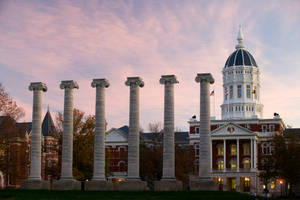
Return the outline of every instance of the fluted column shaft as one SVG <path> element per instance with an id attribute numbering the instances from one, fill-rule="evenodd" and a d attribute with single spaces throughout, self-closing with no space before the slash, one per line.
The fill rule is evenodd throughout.
<path id="1" fill-rule="evenodd" d="M 76 82 L 72 81 L 62 81 L 60 87 L 65 90 L 64 99 L 64 104 L 63 125 L 63 131 L 62 152 L 62 160 L 61 175 L 61 179 L 73 179 L 72 171 L 73 157 L 73 90 L 74 88 L 78 88 L 78 84 Z"/>
<path id="2" fill-rule="evenodd" d="M 198 74 L 196 78 L 196 82 L 200 82 L 200 129 L 199 127 L 200 135 L 200 139 L 199 160 L 199 178 L 202 179 L 211 179 L 211 147 L 210 142 L 211 144 L 210 133 L 210 90 L 210 84 L 214 83 L 214 80 L 211 74 Z"/>
<path id="3" fill-rule="evenodd" d="M 163 147 L 163 174 L 162 179 L 175 179 L 175 155 L 174 134 L 174 84 L 178 82 L 175 75 L 166 75 L 161 77 L 160 82 L 160 83 L 165 85 L 164 102 L 164 133 L 163 142 L 164 140 Z"/>
<path id="4" fill-rule="evenodd" d="M 144 83 L 139 77 L 128 77 L 126 82 L 125 84 L 130 87 L 130 99 L 129 120 L 129 127 L 128 146 L 128 179 L 139 179 L 139 125 L 139 87 L 143 87 Z"/>
<path id="5" fill-rule="evenodd" d="M 94 79 L 92 83 L 92 87 L 96 87 L 96 95 L 95 128 L 94 150 L 94 163 L 93 180 L 105 180 L 105 88 L 109 87 L 109 82 L 105 79 Z"/>
<path id="6" fill-rule="evenodd" d="M 30 170 L 29 179 L 32 180 L 41 180 L 41 136 L 42 112 L 42 92 L 47 90 L 46 84 L 39 82 L 36 83 L 31 83 L 28 90 L 33 91 L 33 101 L 32 122 L 32 127 L 31 148 L 31 157 Z"/>

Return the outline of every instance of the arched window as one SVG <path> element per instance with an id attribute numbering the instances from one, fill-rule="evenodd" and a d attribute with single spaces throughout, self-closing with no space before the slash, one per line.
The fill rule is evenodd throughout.
<path id="1" fill-rule="evenodd" d="M 236 170 L 237 167 L 236 163 L 236 159 L 231 159 L 229 162 L 231 170 Z"/>
<path id="2" fill-rule="evenodd" d="M 250 147 L 249 143 L 244 143 L 243 146 L 243 154 L 246 155 L 250 155 Z"/>
<path id="3" fill-rule="evenodd" d="M 223 150 L 224 150 L 223 144 L 218 144 L 217 147 L 217 155 L 221 156 L 222 155 L 224 154 Z"/>
<path id="4" fill-rule="evenodd" d="M 126 171 L 126 165 L 124 161 L 119 161 L 118 163 L 120 173 L 121 172 Z"/>
<path id="5" fill-rule="evenodd" d="M 237 153 L 237 148 L 236 144 L 231 144 L 230 147 L 230 151 L 231 155 L 236 155 Z"/>
<path id="6" fill-rule="evenodd" d="M 243 162 L 243 168 L 248 170 L 249 168 L 250 170 L 250 160 L 248 159 L 244 159 Z"/>
<path id="7" fill-rule="evenodd" d="M 218 170 L 223 170 L 224 168 L 224 163 L 223 159 L 218 159 L 217 163 L 218 167 Z"/>

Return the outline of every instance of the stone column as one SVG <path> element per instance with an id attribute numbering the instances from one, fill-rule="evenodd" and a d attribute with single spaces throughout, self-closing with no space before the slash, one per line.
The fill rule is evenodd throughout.
<path id="1" fill-rule="evenodd" d="M 139 129 L 139 88 L 144 86 L 144 83 L 140 77 L 128 77 L 125 85 L 130 87 L 130 91 L 129 120 L 129 124 L 128 147 L 128 171 L 127 180 L 119 183 L 119 190 L 146 190 L 146 183 L 141 181 L 140 182 L 139 169 L 139 136 L 140 138 Z"/>
<path id="2" fill-rule="evenodd" d="M 112 190 L 113 187 L 112 182 L 107 182 L 105 178 L 105 125 L 106 121 L 105 120 L 105 88 L 109 88 L 109 82 L 105 79 L 93 79 L 91 86 L 96 89 L 96 98 L 95 125 L 94 148 L 94 166 L 93 177 L 92 181 L 86 182 L 86 190 Z"/>
<path id="3" fill-rule="evenodd" d="M 154 185 L 154 189 L 159 191 L 164 190 L 170 191 L 171 190 L 182 190 L 182 182 L 176 180 L 175 175 L 175 156 L 174 133 L 174 84 L 179 83 L 175 75 L 163 75 L 160 80 L 160 84 L 165 85 L 164 100 L 164 119 L 163 152 L 163 172 L 161 181 L 156 181 Z"/>
<path id="4" fill-rule="evenodd" d="M 226 172 L 226 164 L 227 166 L 226 161 L 226 139 L 222 140 L 224 141 L 223 148 L 224 148 L 223 153 L 223 163 L 224 167 L 223 171 Z"/>
<path id="5" fill-rule="evenodd" d="M 42 181 L 41 178 L 41 137 L 42 131 L 41 133 L 42 117 L 42 92 L 46 92 L 47 90 L 47 85 L 41 82 L 34 82 L 30 84 L 29 89 L 31 91 L 33 91 L 33 99 L 32 122 L 32 129 L 31 146 L 31 150 L 30 154 L 31 158 L 29 179 L 21 183 L 21 188 L 24 189 L 47 189 L 48 185 L 47 182 Z"/>
<path id="6" fill-rule="evenodd" d="M 200 179 L 209 180 L 211 179 L 211 149 L 209 148 L 210 140 L 210 84 L 214 84 L 214 80 L 211 74 L 198 74 L 196 78 L 196 82 L 200 83 L 200 135 L 200 144 L 199 165 L 199 177 Z"/>
<path id="7" fill-rule="evenodd" d="M 33 91 L 33 100 L 32 121 L 32 127 L 31 148 L 31 156 L 30 171 L 29 180 L 41 180 L 41 137 L 42 131 L 41 133 L 42 115 L 42 92 L 46 92 L 47 88 L 46 84 L 39 82 L 35 82 L 37 83 L 31 83 L 28 90 Z"/>
<path id="8" fill-rule="evenodd" d="M 164 108 L 164 121 L 163 152 L 163 173 L 162 178 L 165 179 L 175 179 L 175 156 L 174 135 L 174 84 L 179 83 L 177 80 L 175 75 L 165 75 L 167 76 L 162 76 L 160 80 L 160 84 L 164 84 L 165 86 Z"/>
<path id="9" fill-rule="evenodd" d="M 210 73 L 201 73 L 203 74 L 198 74 L 195 80 L 198 83 L 200 83 L 200 139 L 200 143 L 199 166 L 199 181 L 196 183 L 191 183 L 190 190 L 218 190 L 218 183 L 212 180 L 211 173 L 211 163 L 212 158 L 210 145 L 211 141 L 210 132 L 210 84 L 214 84 L 214 79 Z"/>
<path id="10" fill-rule="evenodd" d="M 60 88 L 65 90 L 64 99 L 64 106 L 63 123 L 63 127 L 62 150 L 62 156 L 61 177 L 59 181 L 54 182 L 53 186 L 55 190 L 69 190 L 80 189 L 80 183 L 73 179 L 72 171 L 73 159 L 73 90 L 74 88 L 78 89 L 79 88 L 78 83 L 72 80 L 68 80 L 66 81 L 62 81 L 60 85 Z"/>
<path id="11" fill-rule="evenodd" d="M 250 170 L 253 171 L 254 171 L 254 143 L 252 138 L 251 137 L 250 150 Z"/>

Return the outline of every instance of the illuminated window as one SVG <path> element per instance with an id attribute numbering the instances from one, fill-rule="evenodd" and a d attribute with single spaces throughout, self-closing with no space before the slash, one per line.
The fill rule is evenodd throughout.
<path id="1" fill-rule="evenodd" d="M 223 144 L 219 144 L 218 143 L 217 148 L 218 155 L 223 155 L 224 154 L 223 150 L 224 150 Z"/>
<path id="2" fill-rule="evenodd" d="M 244 169 L 250 169 L 250 163 L 249 159 L 245 159 L 243 162 Z"/>
<path id="3" fill-rule="evenodd" d="M 276 185 L 275 186 L 275 181 L 272 181 L 271 184 L 271 189 L 274 189 Z"/>
<path id="4" fill-rule="evenodd" d="M 231 152 L 230 150 L 231 155 L 236 155 L 237 153 L 237 149 L 236 144 L 232 144 L 230 147 Z"/>
<path id="5" fill-rule="evenodd" d="M 243 146 L 243 154 L 246 155 L 250 155 L 250 147 L 249 143 L 244 143 Z"/>
<path id="6" fill-rule="evenodd" d="M 237 166 L 236 163 L 236 159 L 231 159 L 229 163 L 230 163 L 230 166 L 231 170 L 236 170 Z"/>
<path id="7" fill-rule="evenodd" d="M 224 161 L 221 159 L 219 159 L 217 163 L 218 165 L 218 170 L 223 170 L 224 168 Z"/>

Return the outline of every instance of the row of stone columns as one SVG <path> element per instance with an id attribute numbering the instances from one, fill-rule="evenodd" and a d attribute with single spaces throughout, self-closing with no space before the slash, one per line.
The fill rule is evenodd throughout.
<path id="1" fill-rule="evenodd" d="M 160 82 L 165 86 L 164 105 L 164 130 L 163 163 L 163 173 L 162 180 L 154 183 L 154 190 L 178 190 L 182 189 L 182 183 L 175 178 L 175 156 L 174 133 L 174 86 L 178 81 L 175 75 L 166 75 L 161 77 Z M 129 131 L 128 146 L 128 176 L 126 181 L 119 183 L 119 190 L 143 190 L 147 189 L 146 183 L 140 180 L 139 171 L 139 88 L 144 86 L 144 83 L 140 77 L 128 77 L 125 85 L 130 87 Z M 95 131 L 94 164 L 93 180 L 87 183 L 86 189 L 91 190 L 108 190 L 112 189 L 112 183 L 106 182 L 105 177 L 105 88 L 109 87 L 109 82 L 105 79 L 94 79 L 91 85 L 96 88 Z M 53 188 L 57 190 L 67 190 L 80 189 L 80 183 L 74 179 L 72 174 L 73 152 L 73 89 L 78 89 L 79 87 L 75 81 L 61 81 L 60 88 L 65 90 L 64 103 L 63 143 L 62 146 L 62 157 L 61 180 L 53 182 Z M 196 82 L 200 82 L 200 146 L 199 175 L 201 188 L 205 185 L 205 189 L 212 189 L 215 182 L 212 181 L 210 176 L 211 170 L 210 125 L 209 92 L 209 84 L 213 84 L 214 80 L 210 74 L 199 74 L 196 78 Z M 46 91 L 48 87 L 43 83 L 39 82 L 30 84 L 29 89 L 34 91 L 33 104 L 33 126 L 32 137 L 31 166 L 30 175 L 27 184 L 23 184 L 23 188 L 27 189 L 44 189 L 45 185 L 41 179 L 41 145 L 40 141 L 41 135 L 41 98 L 42 91 Z M 202 189 L 192 185 L 191 189 Z M 32 187 L 32 181 L 35 181 L 35 187 Z M 210 188 L 206 187 L 209 182 Z"/>

